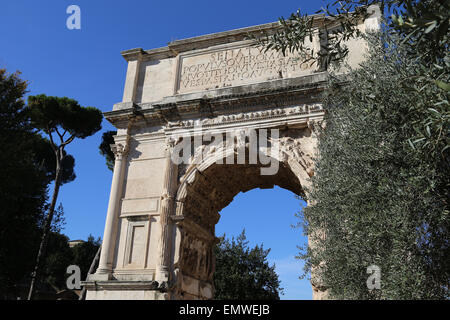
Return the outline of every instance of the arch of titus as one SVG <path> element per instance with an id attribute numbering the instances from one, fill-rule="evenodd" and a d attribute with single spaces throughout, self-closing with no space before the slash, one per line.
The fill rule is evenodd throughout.
<path id="1" fill-rule="evenodd" d="M 285 56 L 273 51 L 263 52 L 247 38 L 248 34 L 263 31 L 271 33 L 279 24 L 271 23 L 262 25 L 174 41 L 166 47 L 148 50 L 134 49 L 121 52 L 128 64 L 122 102 L 115 104 L 111 112 L 106 112 L 105 116 L 118 130 L 112 149 L 115 155 L 115 163 L 101 254 L 98 269 L 83 284 L 87 290 L 87 299 L 212 299 L 214 295 L 213 276 L 215 268 L 213 249 L 216 242 L 215 225 L 220 218 L 219 211 L 230 203 L 236 194 L 256 188 L 272 188 L 274 184 L 300 195 L 314 173 L 313 164 L 316 143 L 315 122 L 320 122 L 324 114 L 320 101 L 320 95 L 326 83 L 327 73 L 291 54 Z M 257 161 L 241 163 L 232 160 L 239 156 L 239 151 L 250 158 L 249 135 L 240 139 L 226 140 L 226 132 L 256 132 L 260 136 L 261 129 L 278 129 L 278 135 L 272 135 L 266 148 L 258 148 Z M 192 161 L 202 154 L 199 161 L 173 162 L 173 151 L 184 137 L 194 137 L 200 135 L 224 136 L 222 144 L 206 149 L 210 141 L 189 144 Z M 362 61 L 365 44 L 360 40 L 353 40 L 348 43 L 349 52 L 348 61 L 353 67 Z M 363 31 L 378 25 L 379 10 L 374 10 L 371 16 L 358 26 Z M 324 297 L 323 287 L 312 276 L 313 298 Z M 262 174 L 261 168 L 269 165 L 261 159 L 270 160 L 278 166 L 275 174 Z M 309 45 L 318 50 L 321 41 L 317 36 Z M 320 27 L 320 18 L 316 18 L 315 23 Z M 276 144 L 278 152 L 271 152 Z"/>

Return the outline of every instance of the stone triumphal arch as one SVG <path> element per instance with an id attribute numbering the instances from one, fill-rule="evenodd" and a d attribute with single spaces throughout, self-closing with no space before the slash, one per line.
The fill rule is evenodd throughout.
<path id="1" fill-rule="evenodd" d="M 230 203 L 237 193 L 255 188 L 272 188 L 275 184 L 301 196 L 315 170 L 313 160 L 316 144 L 316 128 L 324 114 L 319 97 L 326 83 L 327 73 L 291 54 L 284 55 L 271 51 L 263 52 L 247 39 L 248 34 L 263 31 L 272 32 L 278 25 L 272 23 L 170 42 L 167 47 L 148 50 L 134 49 L 121 52 L 128 64 L 122 102 L 115 104 L 111 112 L 106 112 L 105 116 L 118 130 L 112 149 L 115 155 L 115 164 L 101 254 L 98 269 L 84 284 L 87 289 L 87 299 L 210 299 L 214 297 L 213 277 L 214 265 L 213 247 L 216 242 L 215 225 L 219 219 L 219 211 Z M 348 42 L 349 51 L 348 62 L 354 66 L 361 62 L 365 43 L 353 40 Z M 358 25 L 361 30 L 378 24 L 379 13 L 375 11 L 373 15 Z M 314 298 L 321 298 L 321 286 L 312 282 Z M 317 37 L 309 45 L 319 49 L 321 40 Z M 262 171 L 271 167 L 277 169 L 267 175 Z M 181 155 L 182 161 L 175 161 L 174 154 Z M 229 135 L 230 131 L 244 134 Z M 321 19 L 315 19 L 318 27 Z M 214 136 L 208 141 L 205 136 Z"/>

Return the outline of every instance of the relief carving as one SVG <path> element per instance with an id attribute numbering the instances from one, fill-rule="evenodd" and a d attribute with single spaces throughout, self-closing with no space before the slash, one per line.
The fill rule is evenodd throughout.
<path id="1" fill-rule="evenodd" d="M 300 131 L 305 132 L 308 131 L 307 136 L 300 136 L 302 135 L 296 137 L 288 136 L 281 137 L 279 140 L 280 150 L 282 153 L 283 161 L 287 160 L 286 156 L 290 157 L 300 164 L 310 177 L 314 175 L 314 163 L 313 159 L 314 155 L 314 149 L 310 146 L 313 142 L 310 138 L 312 134 L 312 130 L 310 128 L 306 128 Z"/>
<path id="2" fill-rule="evenodd" d="M 212 279 L 215 267 L 214 263 L 213 242 L 208 242 L 195 236 L 192 232 L 187 232 L 183 231 L 183 239 L 181 247 L 181 257 L 180 266 L 184 274 L 188 275 L 197 279 L 208 281 L 212 281 Z"/>
<path id="3" fill-rule="evenodd" d="M 318 103 L 311 104 L 305 104 L 297 106 L 293 106 L 289 107 L 272 109 L 260 111 L 243 112 L 235 114 L 226 115 L 222 115 L 212 118 L 207 118 L 200 120 L 186 120 L 168 121 L 166 126 L 169 128 L 185 128 L 192 127 L 195 125 L 207 126 L 221 124 L 237 122 L 248 120 L 254 120 L 294 115 L 299 114 L 306 114 L 309 112 L 317 112 L 323 110 L 322 105 Z"/>

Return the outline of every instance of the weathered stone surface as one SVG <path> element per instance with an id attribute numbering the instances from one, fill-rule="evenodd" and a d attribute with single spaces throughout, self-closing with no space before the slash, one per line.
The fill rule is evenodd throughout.
<path id="1" fill-rule="evenodd" d="M 272 50 L 267 52 L 260 48 L 252 46 L 245 42 L 243 43 L 238 43 L 234 46 L 227 46 L 223 48 L 218 48 L 214 50 L 205 49 L 194 53 L 180 54 L 179 63 L 179 70 L 177 75 L 176 90 L 177 93 L 183 93 L 201 91 L 217 88 L 228 87 L 277 79 L 285 77 L 290 78 L 303 75 L 310 74 L 314 71 L 315 66 L 308 63 L 303 63 L 299 56 L 294 54 L 288 53 L 285 57 L 281 52 L 277 52 Z"/>
<path id="2" fill-rule="evenodd" d="M 327 72 L 317 72 L 317 66 L 306 64 L 293 55 L 283 56 L 271 51 L 264 53 L 245 39 L 248 32 L 273 31 L 277 24 L 268 24 L 170 42 L 167 47 L 148 50 L 134 49 L 121 52 L 128 63 L 123 99 L 104 115 L 118 130 L 113 149 L 117 153 L 99 268 L 85 284 L 88 290 L 87 299 L 212 299 L 214 295 L 213 278 L 215 267 L 213 248 L 216 242 L 215 225 L 220 218 L 219 211 L 231 202 L 236 194 L 256 188 L 272 188 L 277 185 L 302 196 L 314 171 L 314 160 L 317 140 L 316 129 L 325 114 L 319 99 L 327 80 Z M 350 43 L 350 64 L 356 65 L 362 58 L 364 43 Z M 189 160 L 175 164 L 173 155 L 180 151 L 189 153 Z M 324 287 L 314 286 L 313 298 L 326 298 Z M 378 21 L 375 15 L 362 29 L 373 27 Z M 185 137 L 202 137 L 199 143 L 196 138 L 186 144 Z M 273 166 L 276 170 L 271 175 L 262 174 Z M 317 39 L 313 39 L 309 46 L 318 46 Z M 230 139 L 229 132 L 239 133 Z M 263 135 L 265 128 L 270 132 L 269 136 Z M 254 149 L 256 140 L 260 145 Z M 320 24 L 319 16 L 315 23 Z"/>
<path id="3" fill-rule="evenodd" d="M 206 299 L 212 299 L 213 297 L 213 291 L 214 293 L 213 287 L 211 284 L 202 282 L 201 284 L 200 282 L 200 296 L 205 298 Z"/>

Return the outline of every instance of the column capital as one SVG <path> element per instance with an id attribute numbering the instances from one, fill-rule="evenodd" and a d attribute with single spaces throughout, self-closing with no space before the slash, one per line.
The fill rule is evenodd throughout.
<path id="1" fill-rule="evenodd" d="M 116 144 L 111 144 L 110 147 L 115 156 L 115 159 L 118 160 L 122 160 L 124 156 L 126 156 L 128 152 L 128 148 L 127 148 L 122 144 L 118 143 Z"/>
<path id="2" fill-rule="evenodd" d="M 179 138 L 177 138 L 173 136 L 168 136 L 165 140 L 166 146 L 166 150 L 167 150 L 171 151 L 169 150 L 173 149 L 178 142 Z"/>

